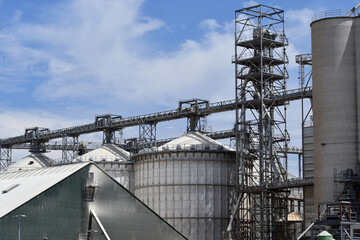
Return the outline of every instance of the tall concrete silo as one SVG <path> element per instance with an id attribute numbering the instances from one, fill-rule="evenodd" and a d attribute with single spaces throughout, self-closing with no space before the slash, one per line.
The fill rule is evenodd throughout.
<path id="1" fill-rule="evenodd" d="M 343 171 L 350 168 L 357 173 L 358 155 L 358 107 L 357 87 L 360 82 L 360 73 L 357 77 L 357 71 L 360 71 L 360 61 L 357 64 L 356 55 L 360 59 L 360 51 L 357 52 L 357 45 L 360 44 L 360 37 L 355 34 L 356 30 L 354 17 L 341 17 L 323 18 L 312 22 L 311 27 L 313 71 L 313 96 L 314 130 L 314 206 L 317 207 L 318 203 L 323 202 L 332 202 L 338 197 L 336 193 L 334 178 L 335 173 Z"/>
<path id="2" fill-rule="evenodd" d="M 358 154 L 357 158 L 358 160 L 357 164 L 360 164 L 360 151 L 359 153 L 360 147 L 360 18 L 359 16 L 355 18 L 354 17 L 355 29 L 354 35 L 355 39 L 356 59 L 356 68 L 357 88 L 357 112 L 358 130 L 358 140 L 357 138 L 358 146 Z M 359 170 L 356 172 L 360 173 L 360 169 L 356 169 Z"/>
<path id="3" fill-rule="evenodd" d="M 179 231 L 191 240 L 204 240 L 221 239 L 222 231 L 226 230 L 229 219 L 229 195 L 233 187 L 231 177 L 233 166 L 235 162 L 235 152 L 221 144 L 197 132 L 193 132 L 184 135 L 166 144 L 154 151 L 140 153 L 132 157 L 135 169 L 135 195 Z"/>

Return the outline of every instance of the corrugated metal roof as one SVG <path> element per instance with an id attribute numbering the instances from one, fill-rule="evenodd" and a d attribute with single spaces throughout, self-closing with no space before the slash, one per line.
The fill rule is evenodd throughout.
<path id="1" fill-rule="evenodd" d="M 91 163 L 87 162 L 85 163 L 81 163 L 58 166 L 32 170 L 25 170 L 10 172 L 4 172 L 0 174 L 0 218 L 12 211 L 59 182 Z"/>
<path id="2" fill-rule="evenodd" d="M 79 157 L 78 158 L 79 161 L 129 161 L 130 159 L 130 153 L 113 144 L 104 144 L 103 146 L 99 148 L 89 152 Z"/>
<path id="3" fill-rule="evenodd" d="M 204 135 L 198 132 L 189 132 L 176 139 L 173 140 L 161 146 L 162 149 L 167 148 L 171 149 L 173 148 L 175 149 L 181 147 L 181 149 L 186 149 L 193 145 L 194 146 L 209 146 L 209 149 L 218 149 L 219 146 L 222 149 L 232 150 L 229 147 Z"/>
<path id="4" fill-rule="evenodd" d="M 5 171 L 11 171 L 26 170 L 42 168 L 47 167 L 54 165 L 54 164 L 53 160 L 44 154 L 42 153 L 33 153 L 16 162 L 9 165 Z"/>

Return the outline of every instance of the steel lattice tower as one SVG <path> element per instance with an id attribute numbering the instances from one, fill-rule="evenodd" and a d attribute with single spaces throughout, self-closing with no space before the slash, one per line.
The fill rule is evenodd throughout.
<path id="1" fill-rule="evenodd" d="M 235 239 L 286 239 L 287 205 L 288 192 L 272 187 L 274 182 L 287 180 L 287 154 L 275 152 L 277 147 L 287 149 L 289 138 L 286 128 L 286 103 L 277 101 L 277 97 L 285 92 L 288 75 L 286 68 L 288 60 L 285 49 L 288 43 L 284 31 L 284 10 L 262 5 L 251 7 L 235 11 L 235 55 L 232 61 L 235 65 L 236 97 L 237 106 L 236 113 L 236 153 L 237 159 L 236 163 L 237 179 L 236 205 L 237 213 L 233 225 Z"/>

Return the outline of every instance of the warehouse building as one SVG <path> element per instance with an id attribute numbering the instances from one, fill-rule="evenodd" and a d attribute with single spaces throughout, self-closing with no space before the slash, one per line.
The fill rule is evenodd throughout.
<path id="1" fill-rule="evenodd" d="M 5 172 L 0 175 L 0 203 L 2 207 L 0 211 L 0 239 L 16 239 L 19 233 L 22 240 L 31 239 L 113 239 L 187 239 L 172 227 L 94 163 L 87 162 L 32 170 L 22 170 L 14 172 Z"/>

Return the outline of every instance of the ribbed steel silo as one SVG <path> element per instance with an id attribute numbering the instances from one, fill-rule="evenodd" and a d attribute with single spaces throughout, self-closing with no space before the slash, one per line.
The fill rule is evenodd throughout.
<path id="1" fill-rule="evenodd" d="M 77 161 L 90 161 L 94 162 L 102 169 L 112 177 L 118 182 L 131 192 L 133 192 L 134 184 L 134 171 L 133 164 L 130 160 L 130 153 L 122 149 L 114 144 L 103 144 L 101 147 L 87 153 L 77 158 Z"/>
<path id="2" fill-rule="evenodd" d="M 314 205 L 316 210 L 318 202 L 331 202 L 338 197 L 335 190 L 334 173 L 344 171 L 349 168 L 357 170 L 358 147 L 357 92 L 356 53 L 354 17 L 334 17 L 332 18 L 323 18 L 312 22 L 311 27 L 313 74 L 313 103 L 314 125 Z"/>
<path id="3" fill-rule="evenodd" d="M 226 230 L 229 219 L 229 195 L 233 187 L 231 174 L 235 160 L 235 152 L 223 145 L 197 132 L 193 132 L 184 135 L 177 139 L 170 142 L 155 150 L 140 153 L 132 157 L 135 169 L 135 195 L 174 227 L 191 240 L 204 240 L 221 239 L 221 233 Z"/>

